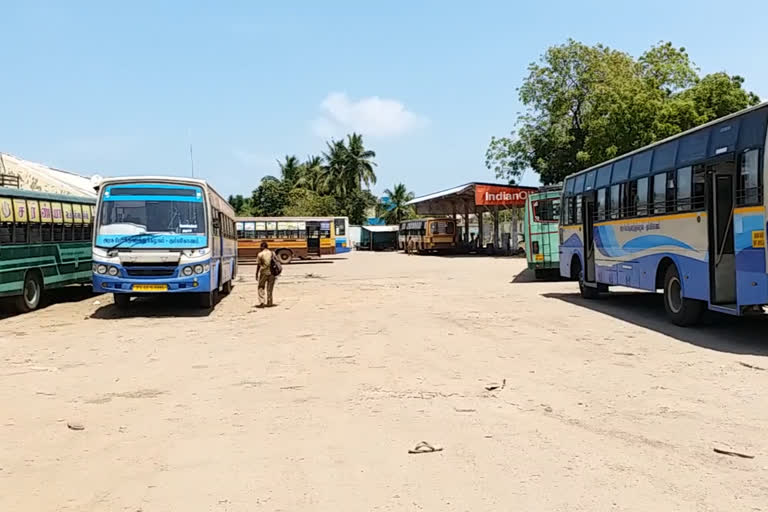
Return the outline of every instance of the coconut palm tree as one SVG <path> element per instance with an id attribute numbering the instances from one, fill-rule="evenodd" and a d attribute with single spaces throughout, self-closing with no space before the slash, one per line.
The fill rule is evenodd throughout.
<path id="1" fill-rule="evenodd" d="M 346 167 L 347 169 L 347 148 L 343 140 L 327 142 L 328 151 L 323 153 L 323 158 L 325 165 L 323 169 L 322 178 L 323 187 L 330 193 L 340 197 L 346 196 L 349 191 Z"/>
<path id="2" fill-rule="evenodd" d="M 301 164 L 299 180 L 298 178 L 296 185 L 298 187 L 310 190 L 319 194 L 323 194 L 325 191 L 323 180 L 323 176 L 324 170 L 322 157 L 314 155 L 316 156 L 309 156 L 305 162 Z"/>
<path id="3" fill-rule="evenodd" d="M 298 158 L 294 155 L 286 155 L 284 162 L 278 160 L 278 164 L 280 168 L 282 181 L 286 186 L 288 190 L 292 189 L 300 178 L 301 168 Z"/>
<path id="4" fill-rule="evenodd" d="M 355 186 L 362 188 L 364 184 L 368 188 L 376 183 L 376 176 L 373 168 L 377 165 L 373 160 L 377 154 L 374 151 L 365 149 L 361 134 L 354 133 L 347 136 L 347 175 L 350 180 L 350 184 L 354 182 Z"/>
<path id="5" fill-rule="evenodd" d="M 388 189 L 384 191 L 385 197 L 383 218 L 387 224 L 392 224 L 399 225 L 402 220 L 409 218 L 415 215 L 413 206 L 406 204 L 415 198 L 414 194 L 408 190 L 404 184 L 398 182 L 392 190 Z"/>

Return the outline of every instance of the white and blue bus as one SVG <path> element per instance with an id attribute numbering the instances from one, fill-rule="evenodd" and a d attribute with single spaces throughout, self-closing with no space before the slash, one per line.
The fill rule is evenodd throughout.
<path id="1" fill-rule="evenodd" d="M 218 292 L 229 293 L 237 272 L 235 214 L 228 202 L 203 180 L 169 177 L 126 177 L 105 180 L 100 183 L 93 241 L 93 289 L 100 293 L 113 293 L 117 307 L 127 307 L 132 296 L 155 294 L 193 293 L 199 296 L 201 308 L 213 308 Z"/>
<path id="2" fill-rule="evenodd" d="M 335 249 L 336 254 L 351 252 L 351 244 L 349 241 L 349 222 L 348 217 L 334 217 L 334 227 Z"/>
<path id="3" fill-rule="evenodd" d="M 768 302 L 768 277 L 766 266 L 766 219 L 765 174 L 768 169 L 766 154 L 768 117 L 768 103 L 763 103 L 566 177 L 563 188 L 560 236 L 560 272 L 562 276 L 578 280 L 583 298 L 595 298 L 611 286 L 622 286 L 651 291 L 663 289 L 665 308 L 670 320 L 679 325 L 694 325 L 706 308 L 733 315 L 760 313 Z"/>

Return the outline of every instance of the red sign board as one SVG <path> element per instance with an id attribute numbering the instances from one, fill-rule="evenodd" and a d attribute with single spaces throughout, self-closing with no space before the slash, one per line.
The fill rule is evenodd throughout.
<path id="1" fill-rule="evenodd" d="M 535 188 L 497 185 L 481 185 L 479 184 L 475 186 L 475 204 L 489 206 L 495 205 L 502 206 L 524 206 L 528 194 L 536 190 Z"/>

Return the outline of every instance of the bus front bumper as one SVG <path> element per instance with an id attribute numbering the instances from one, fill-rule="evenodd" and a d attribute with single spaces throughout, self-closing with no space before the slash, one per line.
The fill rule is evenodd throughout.
<path id="1" fill-rule="evenodd" d="M 93 273 L 92 283 L 94 293 L 120 293 L 137 295 L 142 294 L 171 293 L 203 293 L 211 290 L 211 272 L 209 271 L 189 276 L 179 276 L 175 275 L 164 277 L 127 277 L 125 269 L 119 268 L 119 276 L 112 276 L 105 274 Z"/>

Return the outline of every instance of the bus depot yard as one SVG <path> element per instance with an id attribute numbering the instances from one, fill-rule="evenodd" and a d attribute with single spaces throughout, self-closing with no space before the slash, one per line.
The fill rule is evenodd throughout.
<path id="1" fill-rule="evenodd" d="M 763 394 L 768 385 L 764 318 L 711 317 L 700 326 L 681 329 L 665 319 L 661 295 L 612 288 L 610 300 L 583 300 L 576 282 L 534 280 L 523 259 L 434 256 L 411 257 L 401 253 L 358 252 L 286 265 L 276 288 L 277 307 L 258 310 L 253 266 L 240 266 L 234 289 L 211 310 L 190 307 L 162 297 L 137 300 L 129 309 L 116 308 L 111 295 L 89 295 L 80 288 L 59 289 L 56 302 L 40 310 L 2 319 L 0 398 L 4 412 L 0 430 L 0 510 L 70 511 L 435 510 L 700 510 L 765 510 L 768 492 L 767 411 Z M 409 454 L 422 440 L 440 451 Z"/>

